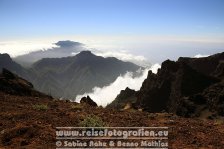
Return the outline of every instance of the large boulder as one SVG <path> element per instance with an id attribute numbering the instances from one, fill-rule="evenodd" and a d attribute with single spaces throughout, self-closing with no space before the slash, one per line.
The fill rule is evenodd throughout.
<path id="1" fill-rule="evenodd" d="M 127 104 L 131 105 L 136 102 L 137 98 L 136 95 L 136 91 L 131 89 L 127 87 L 125 90 L 121 90 L 120 94 L 118 95 L 114 101 L 107 106 L 107 108 L 123 109 L 124 109 L 124 108 Z"/>
<path id="2" fill-rule="evenodd" d="M 95 107 L 97 107 L 97 104 L 88 96 L 86 97 L 82 97 L 80 101 L 80 103 L 82 103 Z"/>

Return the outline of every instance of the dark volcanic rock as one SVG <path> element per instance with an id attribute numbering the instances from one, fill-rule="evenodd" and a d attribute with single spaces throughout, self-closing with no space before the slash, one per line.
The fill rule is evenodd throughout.
<path id="1" fill-rule="evenodd" d="M 177 109 L 177 114 L 180 115 L 187 117 L 191 117 L 194 116 L 198 117 L 198 116 L 202 115 L 205 110 L 209 111 L 214 115 L 219 115 L 224 116 L 224 81 L 222 81 L 212 85 L 207 88 L 202 92 L 192 96 L 187 97 L 183 97 L 180 101 L 180 103 Z"/>
<path id="2" fill-rule="evenodd" d="M 203 91 L 202 96 L 207 100 L 207 104 L 210 110 L 216 112 L 217 112 L 218 115 L 220 115 L 224 116 L 224 79 L 223 81 L 215 84 L 211 86 L 210 87 Z"/>
<path id="3" fill-rule="evenodd" d="M 194 69 L 204 74 L 209 75 L 215 75 L 216 70 L 219 64 L 222 63 L 223 63 L 224 59 L 224 51 L 223 53 L 219 53 L 208 57 L 198 58 L 184 58 L 182 57 L 178 59 L 179 62 L 183 62 L 187 64 L 193 68 Z"/>
<path id="4" fill-rule="evenodd" d="M 88 96 L 86 97 L 82 97 L 80 101 L 80 103 L 84 103 L 94 107 L 97 107 L 97 104 Z"/>
<path id="5" fill-rule="evenodd" d="M 137 95 L 137 100 L 136 104 L 138 107 L 150 112 L 159 112 L 164 111 L 176 113 L 180 115 L 188 117 L 195 116 L 199 116 L 204 109 L 208 109 L 222 115 L 224 110 L 222 110 L 224 101 L 223 98 L 223 84 L 220 80 L 223 76 L 223 53 L 214 55 L 206 58 L 200 58 L 196 59 L 192 58 L 181 58 L 176 62 L 168 60 L 162 63 L 162 66 L 156 75 L 149 71 L 147 79 L 143 83 L 141 88 Z"/>
<path id="6" fill-rule="evenodd" d="M 21 95 L 28 96 L 48 96 L 43 94 L 39 92 L 38 92 L 33 89 L 33 85 L 29 82 L 22 78 L 14 74 L 8 70 L 3 68 L 2 70 L 2 74 L 0 74 L 0 91 L 5 92 L 9 94 Z"/>
<path id="7" fill-rule="evenodd" d="M 135 103 L 137 99 L 136 95 L 136 91 L 131 89 L 127 87 L 125 90 L 121 90 L 120 94 L 118 95 L 114 101 L 107 106 L 107 108 L 123 109 L 128 103 L 131 104 Z"/>
<path id="8" fill-rule="evenodd" d="M 13 61 L 9 55 L 7 54 L 0 54 L 0 72 L 2 72 L 2 69 L 5 68 L 14 73 L 20 76 L 21 76 L 26 79 L 31 80 L 30 77 L 32 74 L 28 74 L 28 71 L 25 69 L 20 65 Z"/>
<path id="9" fill-rule="evenodd" d="M 224 79 L 224 59 L 222 62 L 221 60 L 219 64 L 216 68 L 216 69 L 213 74 L 214 76 L 220 78 L 220 79 Z"/>

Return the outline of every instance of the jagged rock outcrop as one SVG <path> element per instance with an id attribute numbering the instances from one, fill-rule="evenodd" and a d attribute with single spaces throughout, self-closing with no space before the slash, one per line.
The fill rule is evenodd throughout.
<path id="1" fill-rule="evenodd" d="M 218 116 L 219 115 L 224 116 L 224 81 L 222 81 L 212 85 L 207 88 L 202 92 L 188 97 L 185 97 L 181 98 L 179 105 L 176 112 L 179 115 L 187 117 L 198 117 L 201 115 L 205 115 L 204 112 L 207 112 L 207 117 L 213 115 L 214 117 L 214 115 Z"/>
<path id="2" fill-rule="evenodd" d="M 208 57 L 198 58 L 186 58 L 182 57 L 178 59 L 178 62 L 183 62 L 187 64 L 194 69 L 206 75 L 211 76 L 215 76 L 217 72 L 218 67 L 221 63 L 223 66 L 224 60 L 224 52 L 222 53 L 220 53 L 212 55 Z"/>
<path id="3" fill-rule="evenodd" d="M 119 94 L 113 102 L 108 105 L 107 104 L 107 108 L 123 109 L 127 104 L 130 105 L 131 105 L 136 102 L 136 91 L 131 89 L 127 87 L 125 90 L 121 90 L 120 94 Z"/>
<path id="4" fill-rule="evenodd" d="M 224 79 L 224 59 L 223 61 L 219 61 L 221 62 L 217 65 L 216 69 L 213 74 L 214 76 L 220 78 L 220 79 Z"/>
<path id="5" fill-rule="evenodd" d="M 0 75 L 0 91 L 10 94 L 18 95 L 29 96 L 47 96 L 33 89 L 33 85 L 29 82 L 22 78 L 14 74 L 8 70 L 4 68 L 3 67 L 2 72 Z"/>
<path id="6" fill-rule="evenodd" d="M 86 97 L 82 97 L 80 101 L 80 103 L 88 104 L 89 105 L 95 107 L 97 107 L 97 104 L 88 96 Z"/>
<path id="7" fill-rule="evenodd" d="M 196 116 L 200 116 L 201 112 L 206 109 L 212 112 L 216 113 L 220 115 L 224 115 L 222 110 L 224 102 L 223 97 L 223 82 L 221 82 L 223 75 L 223 57 L 224 53 L 220 53 L 206 58 L 181 58 L 176 62 L 168 60 L 162 63 L 162 66 L 156 75 L 149 71 L 147 79 L 143 83 L 141 88 L 137 95 L 137 99 L 136 106 L 150 112 L 160 112 L 165 111 L 175 113 L 179 115 L 189 117 Z"/>

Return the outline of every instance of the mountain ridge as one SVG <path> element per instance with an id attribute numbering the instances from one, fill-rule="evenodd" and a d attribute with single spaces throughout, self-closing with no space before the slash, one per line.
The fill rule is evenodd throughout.
<path id="1" fill-rule="evenodd" d="M 59 58 L 45 58 L 40 60 L 36 62 L 29 68 L 24 68 L 20 65 L 15 62 L 8 56 L 8 60 L 10 60 L 12 66 L 9 66 L 4 63 L 4 61 L 0 62 L 0 67 L 9 69 L 11 71 L 28 80 L 34 84 L 34 86 L 37 90 L 56 97 L 61 97 L 71 99 L 75 99 L 76 95 L 81 94 L 92 91 L 92 88 L 97 87 L 95 86 L 102 87 L 108 85 L 114 81 L 115 81 L 118 76 L 123 75 L 128 71 L 135 72 L 141 67 L 134 64 L 130 62 L 124 62 L 115 58 L 106 58 L 99 56 L 94 55 L 91 51 L 83 51 L 78 54 L 74 56 L 65 57 Z"/>

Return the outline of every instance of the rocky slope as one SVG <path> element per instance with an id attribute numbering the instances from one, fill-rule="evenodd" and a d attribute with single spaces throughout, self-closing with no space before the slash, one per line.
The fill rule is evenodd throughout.
<path id="1" fill-rule="evenodd" d="M 190 148 L 195 148 L 211 149 L 215 148 L 220 149 L 224 146 L 224 128 L 223 121 L 209 120 L 203 120 L 192 118 L 182 118 L 172 114 L 164 113 L 158 113 L 154 114 L 146 112 L 142 112 L 134 110 L 126 110 L 122 111 L 113 109 L 105 109 L 101 107 L 92 106 L 88 104 L 81 104 L 72 102 L 65 100 L 52 99 L 51 97 L 44 95 L 37 94 L 33 95 L 26 91 L 28 90 L 33 91 L 31 84 L 25 80 L 14 75 L 6 70 L 3 70 L 3 73 L 0 78 L 0 110 L 0 147 L 5 149 L 12 148 L 14 149 L 21 148 L 27 149 L 32 148 L 56 148 L 56 127 L 81 127 L 86 123 L 86 119 L 90 117 L 96 122 L 99 120 L 104 123 L 100 126 L 115 127 L 169 127 L 169 149 Z M 93 123 L 87 123 L 89 126 Z"/>
<path id="2" fill-rule="evenodd" d="M 2 72 L 2 69 L 5 68 L 21 76 L 24 76 L 22 77 L 29 80 L 33 77 L 30 77 L 31 73 L 26 69 L 24 68 L 20 65 L 13 61 L 9 55 L 7 54 L 0 54 L 0 72 Z"/>
<path id="3" fill-rule="evenodd" d="M 188 117 L 197 116 L 203 115 L 204 111 L 209 111 L 210 114 L 220 115 L 224 116 L 223 113 L 224 105 L 224 101 L 223 74 L 223 67 L 224 53 L 220 53 L 206 58 L 181 58 L 176 62 L 168 60 L 162 63 L 162 67 L 157 74 L 153 74 L 150 70 L 147 78 L 144 82 L 137 96 L 136 106 L 150 112 L 158 112 L 165 111 L 175 113 L 179 115 Z"/>
<path id="4" fill-rule="evenodd" d="M 11 94 L 23 96 L 28 96 L 49 97 L 51 96 L 43 95 L 45 94 L 39 92 L 35 90 L 34 89 L 32 84 L 24 79 L 14 74 L 8 70 L 3 68 L 2 71 L 2 73 L 0 75 L 0 91 L 2 91 L 6 93 Z"/>

